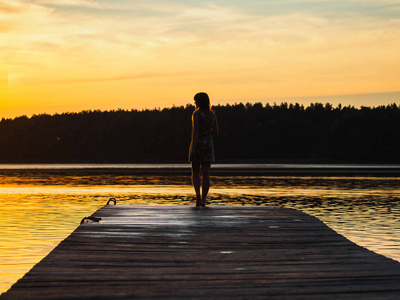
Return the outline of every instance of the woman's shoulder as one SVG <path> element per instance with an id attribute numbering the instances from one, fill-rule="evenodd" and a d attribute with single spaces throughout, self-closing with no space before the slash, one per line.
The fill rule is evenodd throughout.
<path id="1" fill-rule="evenodd" d="M 214 111 L 210 110 L 211 111 L 203 111 L 199 109 L 199 110 L 194 111 L 192 115 L 195 118 L 207 118 L 212 117 L 210 118 L 216 119 L 216 115 L 215 115 Z"/>
<path id="2" fill-rule="evenodd" d="M 210 112 L 209 112 L 212 118 L 215 119 L 216 119 L 216 115 L 214 111 L 210 110 Z"/>
<path id="3" fill-rule="evenodd" d="M 201 114 L 200 110 L 195 110 L 192 115 L 194 117 L 199 117 Z"/>
<path id="4" fill-rule="evenodd" d="M 215 115 L 215 112 L 211 110 L 205 110 L 197 109 L 199 110 L 195 110 L 193 113 L 193 114 L 197 113 L 195 114 L 203 114 L 207 115 L 210 114 Z"/>

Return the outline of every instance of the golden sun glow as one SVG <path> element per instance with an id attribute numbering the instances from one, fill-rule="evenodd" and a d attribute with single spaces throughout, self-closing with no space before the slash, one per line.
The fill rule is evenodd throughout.
<path id="1" fill-rule="evenodd" d="M 317 96 L 322 103 L 327 95 L 375 94 L 374 100 L 365 103 L 362 97 L 338 98 L 337 102 L 355 105 L 376 105 L 398 102 L 400 97 L 400 18 L 398 14 L 400 1 L 385 0 L 385 7 L 370 1 L 328 1 L 324 2 L 293 0 L 282 3 L 249 1 L 240 5 L 224 1 L 205 2 L 192 0 L 190 4 L 180 1 L 140 1 L 48 0 L 29 1 L 21 0 L 0 0 L 2 19 L 0 30 L 4 38 L 0 43 L 3 52 L 1 56 L 0 117 L 12 117 L 23 114 L 64 112 L 91 109 L 122 109 L 165 107 L 188 104 L 197 91 L 208 91 L 214 103 L 246 101 L 272 101 L 271 99 L 292 99 L 303 104 Z"/>

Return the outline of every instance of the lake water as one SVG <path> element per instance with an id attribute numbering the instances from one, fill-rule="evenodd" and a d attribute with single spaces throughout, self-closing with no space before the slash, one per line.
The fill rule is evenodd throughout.
<path id="1" fill-rule="evenodd" d="M 83 217 L 91 214 L 106 204 L 108 198 L 115 197 L 119 204 L 184 205 L 194 205 L 193 189 L 188 174 L 183 175 L 179 173 L 157 174 L 150 172 L 142 174 L 128 173 L 116 170 L 118 166 L 106 165 L 0 165 L 0 293 L 5 291 L 28 271 L 76 228 Z M 371 250 L 396 260 L 400 261 L 400 177 L 334 177 L 258 176 L 242 174 L 236 175 L 212 176 L 212 186 L 208 200 L 212 205 L 271 205 L 288 207 L 298 209 L 317 217 L 329 226 L 352 241 Z M 89 170 L 101 168 L 101 172 L 84 172 L 74 170 L 83 168 Z M 168 165 L 169 168 L 182 168 L 182 165 Z M 269 166 L 279 168 L 291 168 L 288 166 Z M 140 168 L 152 168 L 141 164 Z"/>

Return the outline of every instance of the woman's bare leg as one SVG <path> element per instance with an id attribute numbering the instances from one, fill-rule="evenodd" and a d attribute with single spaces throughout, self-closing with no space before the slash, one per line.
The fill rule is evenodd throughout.
<path id="1" fill-rule="evenodd" d="M 201 205 L 204 207 L 206 202 L 205 202 L 210 186 L 210 171 L 211 163 L 202 163 L 201 168 L 202 175 L 203 179 L 202 186 L 202 198 Z"/>
<path id="2" fill-rule="evenodd" d="M 200 206 L 201 205 L 200 186 L 200 180 L 201 182 L 200 173 L 200 163 L 194 162 L 192 162 L 192 182 L 195 190 L 196 196 L 196 206 Z"/>

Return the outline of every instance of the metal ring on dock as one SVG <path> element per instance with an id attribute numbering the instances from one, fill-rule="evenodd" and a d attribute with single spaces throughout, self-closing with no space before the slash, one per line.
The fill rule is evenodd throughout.
<path id="1" fill-rule="evenodd" d="M 91 216 L 89 217 L 85 217 L 81 220 L 80 224 L 85 223 L 85 220 L 89 220 L 94 222 L 98 222 L 102 219 L 100 218 Z"/>
<path id="2" fill-rule="evenodd" d="M 116 205 L 116 199 L 114 198 L 110 198 L 107 203 L 106 205 L 109 205 L 111 203 L 109 202 L 114 202 L 114 205 Z"/>

